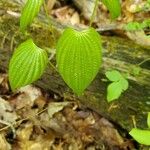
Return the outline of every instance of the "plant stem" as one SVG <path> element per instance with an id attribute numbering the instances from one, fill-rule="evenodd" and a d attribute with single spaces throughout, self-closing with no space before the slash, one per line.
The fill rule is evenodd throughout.
<path id="1" fill-rule="evenodd" d="M 49 61 L 48 62 L 49 64 L 57 73 L 58 71 L 54 65 Z"/>
<path id="2" fill-rule="evenodd" d="M 148 61 L 150 61 L 150 58 L 148 58 L 144 60 L 137 65 L 139 66 Z"/>
<path id="3" fill-rule="evenodd" d="M 90 26 L 91 27 L 95 17 L 97 8 L 98 6 L 98 1 L 100 0 L 95 0 L 94 7 L 90 21 L 89 27 Z"/>

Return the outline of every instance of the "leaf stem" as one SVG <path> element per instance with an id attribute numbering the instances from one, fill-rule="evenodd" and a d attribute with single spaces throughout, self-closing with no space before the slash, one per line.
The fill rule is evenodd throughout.
<path id="1" fill-rule="evenodd" d="M 91 18 L 90 17 L 90 22 L 89 26 L 91 27 L 95 17 L 96 13 L 96 12 L 98 5 L 99 0 L 95 0 L 94 7 Z"/>
<path id="2" fill-rule="evenodd" d="M 48 62 L 49 64 L 57 73 L 58 71 L 54 65 L 49 61 Z"/>
<path id="3" fill-rule="evenodd" d="M 134 128 L 136 128 L 136 121 L 135 116 L 131 116 L 132 118 Z"/>
<path id="4" fill-rule="evenodd" d="M 137 65 L 139 66 L 148 61 L 150 61 L 150 58 L 148 58 L 144 60 Z"/>

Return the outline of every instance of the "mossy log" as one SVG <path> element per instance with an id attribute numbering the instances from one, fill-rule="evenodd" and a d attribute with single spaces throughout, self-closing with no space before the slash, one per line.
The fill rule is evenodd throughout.
<path id="1" fill-rule="evenodd" d="M 133 127 L 133 119 L 135 119 L 137 127 L 142 128 L 147 128 L 146 121 L 147 114 L 150 110 L 150 80 L 149 61 L 146 62 L 141 65 L 141 70 L 138 76 L 134 76 L 132 73 L 133 68 L 139 63 L 149 58 L 150 54 L 150 50 L 141 48 L 141 47 L 132 43 L 131 41 L 117 37 L 102 36 L 103 44 L 103 64 L 101 69 L 100 67 L 100 71 L 95 79 L 85 92 L 83 96 L 79 97 L 76 97 L 63 81 L 58 73 L 53 69 L 48 67 L 41 79 L 34 84 L 47 91 L 52 92 L 66 98 L 74 98 L 80 101 L 84 105 L 93 110 L 112 121 L 124 129 L 128 131 Z M 17 16 L 21 9 L 20 5 L 21 4 L 14 0 L 6 1 L 1 0 L 0 5 L 0 70 L 8 72 L 8 66 L 9 60 L 15 47 L 19 45 L 21 42 L 30 37 L 32 37 L 37 44 L 44 48 L 49 47 L 54 48 L 54 39 L 52 35 L 52 28 L 48 24 L 48 20 L 42 15 L 36 19 L 28 31 L 29 35 L 24 35 L 19 32 L 19 20 Z M 116 69 L 120 71 L 125 74 L 128 74 L 129 84 L 129 88 L 118 100 L 111 103 L 107 103 L 106 98 L 106 90 L 109 83 L 104 81 L 105 77 L 104 73 L 108 70 L 112 69 Z M 54 21 L 53 24 L 53 33 L 56 39 L 59 37 L 64 26 Z M 55 59 L 53 58 L 53 63 L 55 63 Z"/>

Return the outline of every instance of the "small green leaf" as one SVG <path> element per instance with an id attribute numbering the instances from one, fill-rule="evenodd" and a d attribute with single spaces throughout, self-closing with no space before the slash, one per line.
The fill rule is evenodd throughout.
<path id="1" fill-rule="evenodd" d="M 141 70 L 143 70 L 138 66 L 136 66 L 132 68 L 132 72 L 134 76 L 138 76 L 139 75 Z"/>
<path id="2" fill-rule="evenodd" d="M 124 29 L 128 31 L 133 31 L 142 30 L 142 27 L 140 23 L 136 22 L 131 22 L 127 23 L 125 26 L 124 24 Z"/>
<path id="3" fill-rule="evenodd" d="M 128 86 L 128 81 L 126 80 L 127 79 L 121 78 L 119 82 L 121 85 L 121 87 L 123 91 L 127 90 L 129 85 Z"/>
<path id="4" fill-rule="evenodd" d="M 122 75 L 120 74 L 121 73 L 115 70 L 111 70 L 113 71 L 107 71 L 105 74 L 107 78 L 111 81 L 119 81 L 122 77 Z"/>
<path id="5" fill-rule="evenodd" d="M 137 128 L 133 128 L 129 133 L 135 140 L 141 144 L 148 145 L 150 145 L 150 130 L 142 130 Z"/>
<path id="6" fill-rule="evenodd" d="M 58 70 L 64 80 L 67 84 L 76 94 L 81 95 L 83 92 L 92 81 L 95 77 L 98 72 L 99 68 L 101 64 L 101 44 L 100 35 L 92 28 L 87 29 L 83 31 L 77 31 L 71 28 L 67 28 L 63 33 L 57 44 L 56 51 L 56 57 L 58 68 Z"/>
<path id="7" fill-rule="evenodd" d="M 120 16 L 121 12 L 121 7 L 120 0 L 102 0 L 102 1 L 104 4 L 108 9 L 110 13 L 112 19 L 115 19 Z"/>
<path id="8" fill-rule="evenodd" d="M 147 122 L 148 128 L 150 128 L 150 112 L 148 113 Z"/>
<path id="9" fill-rule="evenodd" d="M 28 27 L 27 26 L 31 24 L 34 18 L 38 13 L 40 10 L 40 8 L 43 2 L 43 0 L 27 0 L 27 1 L 22 11 L 20 21 L 20 30 L 22 31 L 26 31 L 24 30 Z"/>
<path id="10" fill-rule="evenodd" d="M 110 102 L 114 100 L 119 98 L 122 92 L 122 87 L 120 83 L 118 82 L 114 82 L 110 84 L 109 85 L 107 89 L 107 101 Z"/>
<path id="11" fill-rule="evenodd" d="M 125 80 L 127 79 L 123 76 L 122 75 L 119 71 L 114 70 L 110 71 L 107 71 L 105 74 L 108 79 L 114 83 L 109 84 L 108 88 L 107 89 L 107 101 L 110 102 L 116 99 L 118 99 L 123 91 L 127 90 L 129 85 L 128 84 L 128 80 Z"/>
<path id="12" fill-rule="evenodd" d="M 31 83 L 40 78 L 40 77 L 43 73 L 46 67 L 48 61 L 48 57 L 46 52 L 38 47 L 33 43 L 32 39 L 29 39 L 20 45 L 15 51 L 10 61 L 9 68 L 9 77 L 10 85 L 12 89 L 13 90 L 20 87 L 24 86 Z"/>

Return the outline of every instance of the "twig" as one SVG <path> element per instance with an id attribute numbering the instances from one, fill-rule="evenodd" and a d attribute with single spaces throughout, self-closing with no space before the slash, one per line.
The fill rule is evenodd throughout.
<path id="1" fill-rule="evenodd" d="M 49 64 L 57 73 L 58 71 L 54 65 L 49 61 L 48 62 Z"/>
<path id="2" fill-rule="evenodd" d="M 96 12 L 98 5 L 98 1 L 100 0 L 95 0 L 95 1 L 94 5 L 95 3 L 94 7 L 90 21 L 89 27 L 90 26 L 91 27 L 95 17 Z"/>
<path id="3" fill-rule="evenodd" d="M 148 58 L 144 60 L 137 65 L 139 66 L 148 61 L 150 61 L 150 58 Z"/>

